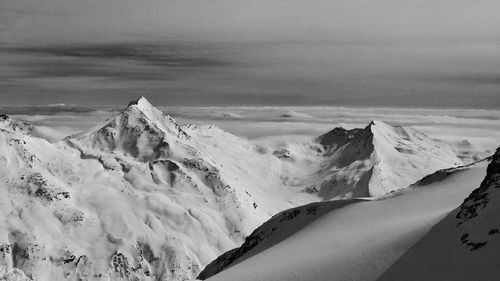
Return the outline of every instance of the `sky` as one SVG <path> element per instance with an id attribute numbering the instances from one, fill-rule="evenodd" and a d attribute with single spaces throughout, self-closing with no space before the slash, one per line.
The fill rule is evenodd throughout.
<path id="1" fill-rule="evenodd" d="M 431 0 L 427 1 L 405 0 L 334 0 L 251 0 L 0 0 L 0 103 L 6 105 L 29 105 L 65 104 L 91 106 L 120 105 L 137 96 L 144 95 L 158 105 L 216 106 L 231 105 L 311 105 L 500 108 L 500 19 L 500 2 L 493 0 Z"/>

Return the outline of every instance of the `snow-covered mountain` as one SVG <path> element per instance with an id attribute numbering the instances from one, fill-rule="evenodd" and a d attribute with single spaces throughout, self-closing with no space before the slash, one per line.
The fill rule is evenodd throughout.
<path id="1" fill-rule="evenodd" d="M 438 170 L 463 164 L 453 151 L 450 146 L 443 142 L 428 137 L 424 134 L 410 127 L 392 126 L 380 121 L 372 121 L 368 126 L 362 129 L 347 130 L 343 128 L 336 128 L 321 136 L 317 140 L 325 149 L 325 160 L 321 169 L 318 173 L 318 181 L 305 189 L 309 192 L 317 192 L 322 199 L 341 198 L 374 197 L 382 195 L 400 188 L 404 188 L 426 175 Z"/>
<path id="2" fill-rule="evenodd" d="M 314 196 L 284 188 L 281 178 L 280 160 L 269 152 L 264 152 L 245 140 L 211 127 L 180 127 L 171 117 L 164 115 L 143 98 L 139 98 L 115 117 L 89 131 L 81 133 L 54 144 L 30 135 L 30 125 L 5 117 L 1 119 L 0 145 L 2 153 L 0 157 L 0 178 L 2 183 L 0 242 L 4 250 L 2 276 L 24 276 L 38 280 L 136 280 L 185 280 L 195 277 L 203 266 L 222 252 L 235 247 L 256 227 L 278 211 L 315 200 Z"/>
<path id="3" fill-rule="evenodd" d="M 500 148 L 494 156 L 487 170 L 487 175 L 479 187 L 473 191 L 457 209 L 452 212 L 440 222 L 426 235 L 419 241 L 378 279 L 382 281 L 399 280 L 457 280 L 476 280 L 480 281 L 497 280 L 500 275 L 500 270 L 497 263 L 500 252 Z"/>
<path id="4" fill-rule="evenodd" d="M 292 142 L 276 147 L 258 145 L 213 126 L 181 126 L 171 117 L 158 110 L 143 97 L 133 101 L 119 114 L 87 131 L 76 134 L 54 143 L 31 135 L 32 125 L 1 115 L 0 121 L 0 279 L 15 280 L 188 280 L 196 277 L 205 266 L 221 254 L 240 245 L 261 224 L 283 210 L 335 197 L 379 196 L 387 192 L 406 187 L 429 172 L 458 163 L 443 143 L 427 138 L 408 128 L 402 129 L 376 121 L 364 129 L 340 131 L 340 137 L 323 137 L 305 142 Z M 324 213 L 338 205 L 353 201 L 325 203 L 315 211 L 305 209 L 304 224 L 310 220 L 306 216 Z M 295 226 L 288 231 L 279 230 L 280 238 L 289 235 Z M 404 172 L 398 172 L 394 165 L 400 165 Z M 365 142 L 369 148 L 363 150 Z"/>
<path id="5" fill-rule="evenodd" d="M 143 98 L 139 98 L 115 117 L 86 132 L 71 136 L 60 142 L 52 143 L 30 135 L 30 125 L 5 117 L 1 118 L 0 148 L 1 212 L 0 240 L 3 255 L 1 276 L 10 280 L 23 277 L 44 280 L 183 280 L 194 278 L 205 265 L 221 253 L 239 245 L 252 230 L 279 211 L 317 200 L 315 196 L 286 186 L 283 179 L 296 176 L 286 174 L 281 160 L 268 149 L 261 147 L 211 126 L 188 126 L 181 128 L 171 117 L 164 115 Z"/>
<path id="6" fill-rule="evenodd" d="M 440 171 L 428 176 L 406 189 L 393 192 L 378 199 L 337 200 L 310 204 L 285 211 L 277 215 L 257 229 L 248 237 L 243 245 L 222 255 L 203 270 L 198 278 L 213 280 L 300 280 L 304 281 L 309 280 L 358 280 L 366 281 L 375 280 L 429 230 L 460 203 L 481 181 L 485 174 L 489 158 L 474 164 Z M 420 255 L 418 262 L 425 263 L 428 259 L 423 257 L 432 256 L 430 248 L 426 256 Z M 389 280 L 411 280 L 406 273 Z M 407 269 L 412 272 L 412 262 L 407 262 Z M 440 256 L 436 260 L 449 258 L 447 255 Z M 455 280 L 447 278 L 434 280 Z M 446 276 L 444 271 L 442 277 Z"/>

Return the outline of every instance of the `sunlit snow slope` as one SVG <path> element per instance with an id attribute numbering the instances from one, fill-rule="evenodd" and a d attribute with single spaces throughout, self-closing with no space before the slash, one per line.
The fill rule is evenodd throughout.
<path id="1" fill-rule="evenodd" d="M 468 194 L 477 187 L 485 175 L 487 160 L 472 165 L 441 171 L 427 177 L 407 190 L 395 192 L 377 200 L 356 202 L 350 201 L 340 201 L 333 206 L 331 201 L 290 210 L 282 213 L 257 229 L 241 248 L 228 252 L 206 268 L 199 278 L 206 278 L 219 271 L 225 269 L 208 280 L 277 280 L 318 280 L 355 280 L 364 281 L 375 280 L 401 256 L 433 226 L 463 201 Z"/>

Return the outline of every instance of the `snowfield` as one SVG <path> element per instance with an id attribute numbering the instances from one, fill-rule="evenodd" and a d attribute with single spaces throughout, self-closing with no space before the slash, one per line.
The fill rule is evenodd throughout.
<path id="1" fill-rule="evenodd" d="M 124 110 L 89 129 L 52 143 L 37 136 L 36 127 L 4 115 L 0 116 L 0 280 L 192 280 L 220 255 L 243 244 L 246 248 L 230 259 L 236 263 L 214 264 L 217 272 L 229 265 L 235 265 L 213 277 L 223 280 L 298 280 L 330 278 L 334 268 L 339 280 L 374 280 L 437 222 L 457 206 L 484 177 L 486 161 L 460 168 L 462 161 L 448 144 L 429 137 L 411 127 L 392 126 L 376 120 L 364 128 L 349 130 L 337 128 L 317 138 L 305 138 L 270 144 L 252 142 L 211 125 L 180 125 L 141 97 L 131 102 Z M 453 166 L 440 181 L 428 180 L 406 188 L 428 174 Z M 257 228 L 270 219 L 263 230 Z M 257 239 L 248 245 L 249 236 Z M 323 272 L 321 276 L 313 275 L 315 271 Z M 304 118 L 299 115 L 290 118 Z"/>

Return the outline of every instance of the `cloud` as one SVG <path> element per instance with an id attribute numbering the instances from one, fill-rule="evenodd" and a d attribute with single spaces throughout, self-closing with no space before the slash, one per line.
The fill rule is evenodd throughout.
<path id="1" fill-rule="evenodd" d="M 279 116 L 283 118 L 301 119 L 306 119 L 313 118 L 312 116 L 308 114 L 303 112 L 292 111 L 288 111 L 286 112 L 279 115 Z"/>
<path id="2" fill-rule="evenodd" d="M 55 104 L 53 105 L 32 105 L 0 106 L 0 113 L 10 115 L 54 115 L 66 113 L 72 113 L 76 114 L 81 113 L 90 113 L 95 112 L 95 108 L 80 106 L 60 104 Z"/>
<path id="3" fill-rule="evenodd" d="M 151 36 L 167 38 L 172 37 L 237 40 L 244 39 L 295 39 L 314 38 L 318 39 L 333 38 L 344 40 L 365 39 L 369 40 L 403 38 L 417 40 L 432 38 L 495 38 L 495 31 L 500 29 L 497 15 L 500 5 L 496 0 L 478 0 L 473 2 L 465 0 L 435 0 L 424 2 L 405 0 L 395 2 L 391 0 L 383 0 L 375 2 L 367 0 L 342 1 L 318 0 L 305 1 L 295 0 L 282 1 L 278 0 L 214 0 L 210 1 L 198 0 L 151 0 L 145 1 L 119 0 L 5 0 L 0 2 L 0 16 L 3 20 L 2 25 L 2 39 L 10 42 L 43 40 L 44 42 L 117 40 Z"/>
<path id="4" fill-rule="evenodd" d="M 71 45 L 36 47 L 14 47 L 0 49 L 7 55 L 24 57 L 24 59 L 12 62 L 11 66 L 23 71 L 27 77 L 35 78 L 39 77 L 43 78 L 64 77 L 88 77 L 124 80 L 139 80 L 143 81 L 154 80 L 172 80 L 175 75 L 180 75 L 181 70 L 189 68 L 191 72 L 192 70 L 226 66 L 229 62 L 223 61 L 212 54 L 214 50 L 201 45 L 173 43 L 160 45 L 131 43 L 112 44 Z"/>
<path id="5" fill-rule="evenodd" d="M 164 105 L 303 105 L 428 106 L 486 108 L 500 108 L 497 86 L 500 62 L 497 58 L 499 40 L 495 31 L 500 29 L 497 12 L 500 8 L 500 2 L 493 0 L 468 1 L 464 0 L 399 1 L 385 0 L 375 2 L 368 0 L 339 1 L 321 0 L 254 0 L 147 0 L 2 0 L 0 6 L 0 104 L 52 103 L 70 103 L 90 105 L 115 105 L 139 95 L 146 95 Z"/>

